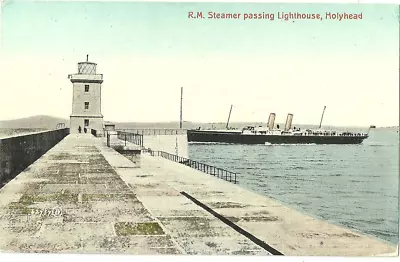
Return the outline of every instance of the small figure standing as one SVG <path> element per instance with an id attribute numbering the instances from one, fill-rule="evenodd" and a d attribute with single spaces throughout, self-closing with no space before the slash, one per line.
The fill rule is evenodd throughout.
<path id="1" fill-rule="evenodd" d="M 87 128 L 85 126 L 84 131 L 84 133 L 87 133 Z"/>
<path id="2" fill-rule="evenodd" d="M 81 133 L 81 126 L 79 126 L 78 129 L 79 133 Z"/>

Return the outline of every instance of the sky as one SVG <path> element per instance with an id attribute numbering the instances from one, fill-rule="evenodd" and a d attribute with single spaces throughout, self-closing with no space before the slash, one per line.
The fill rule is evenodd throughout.
<path id="1" fill-rule="evenodd" d="M 223 122 L 227 120 L 229 109 L 233 105 L 231 121 L 266 122 L 271 111 L 277 114 L 276 122 L 284 122 L 288 113 L 294 113 L 293 124 L 319 124 L 323 107 L 327 106 L 323 124 L 345 126 L 391 126 L 399 124 L 399 9 L 396 5 L 318 4 L 207 3 L 83 2 L 8 1 L 1 5 L 0 66 L 0 121 L 36 115 L 48 115 L 69 118 L 72 106 L 72 85 L 67 76 L 77 72 L 77 63 L 85 60 L 88 53 L 90 61 L 98 64 L 97 71 L 105 76 L 102 91 L 102 112 L 106 120 L 132 122 L 179 121 L 180 90 L 183 86 L 183 119 L 187 121 L 208 122 Z M 237 13 L 275 13 L 275 20 L 244 20 L 188 19 L 189 11 Z M 323 20 L 279 20 L 277 14 L 291 12 L 322 14 Z M 325 20 L 325 13 L 362 13 L 363 20 Z"/>

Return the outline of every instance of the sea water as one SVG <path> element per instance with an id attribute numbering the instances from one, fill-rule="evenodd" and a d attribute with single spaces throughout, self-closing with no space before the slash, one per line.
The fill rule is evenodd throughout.
<path id="1" fill-rule="evenodd" d="M 359 145 L 243 145 L 221 144 L 203 144 L 199 143 L 189 144 L 189 155 L 192 159 L 239 173 L 238 178 L 240 186 L 263 195 L 279 200 L 285 204 L 311 216 L 361 232 L 397 244 L 399 237 L 398 208 L 399 178 L 399 136 L 398 129 L 373 129 L 370 133 L 370 137 Z"/>

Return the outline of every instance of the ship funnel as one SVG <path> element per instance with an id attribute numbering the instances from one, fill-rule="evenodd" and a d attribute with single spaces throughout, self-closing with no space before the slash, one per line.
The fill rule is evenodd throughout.
<path id="1" fill-rule="evenodd" d="M 274 126 L 275 118 L 275 113 L 270 113 L 270 115 L 268 121 L 268 126 L 269 130 L 273 130 Z"/>
<path id="2" fill-rule="evenodd" d="M 289 113 L 287 116 L 286 124 L 285 125 L 285 129 L 283 130 L 287 131 L 291 129 L 292 122 L 293 116 L 294 115 Z"/>

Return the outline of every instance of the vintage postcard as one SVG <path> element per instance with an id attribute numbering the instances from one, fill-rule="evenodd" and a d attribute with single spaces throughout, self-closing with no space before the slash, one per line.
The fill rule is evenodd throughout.
<path id="1" fill-rule="evenodd" d="M 399 222 L 399 6 L 392 4 L 366 4 L 198 2 L 129 2 L 29 1 L 7 0 L 1 4 L 0 96 L 0 253 L 71 253 L 75 254 L 305 256 L 398 256 Z"/>

